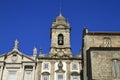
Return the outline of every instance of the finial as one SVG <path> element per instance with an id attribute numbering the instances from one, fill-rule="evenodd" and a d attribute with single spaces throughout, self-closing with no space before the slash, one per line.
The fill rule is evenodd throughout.
<path id="1" fill-rule="evenodd" d="M 36 56 L 37 54 L 37 49 L 38 48 L 34 47 L 33 52 L 33 56 Z"/>
<path id="2" fill-rule="evenodd" d="M 14 45 L 14 49 L 12 50 L 18 50 L 18 45 L 19 43 L 17 39 L 16 38 Z"/>
<path id="3" fill-rule="evenodd" d="M 40 52 L 39 57 L 42 58 L 45 56 L 42 54 L 42 48 L 40 48 Z"/>
<path id="4" fill-rule="evenodd" d="M 40 54 L 42 54 L 42 48 L 40 48 Z"/>
<path id="5" fill-rule="evenodd" d="M 60 2 L 60 11 L 59 16 L 62 16 L 62 7 Z"/>

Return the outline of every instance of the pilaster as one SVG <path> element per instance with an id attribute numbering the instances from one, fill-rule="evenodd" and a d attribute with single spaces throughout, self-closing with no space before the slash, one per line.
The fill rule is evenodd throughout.
<path id="1" fill-rule="evenodd" d="M 0 80 L 2 80 L 3 72 L 4 69 L 2 65 L 0 71 Z"/>
<path id="2" fill-rule="evenodd" d="M 50 80 L 54 80 L 54 76 L 55 68 L 55 61 L 52 61 L 51 64 L 51 69 Z"/>
<path id="3" fill-rule="evenodd" d="M 41 80 L 41 74 L 42 76 L 41 72 L 42 66 L 42 61 L 39 61 L 41 62 L 37 62 L 39 63 L 38 66 L 37 71 L 38 69 L 37 73 L 38 79 L 36 80 Z"/>
<path id="4" fill-rule="evenodd" d="M 33 67 L 33 76 L 32 74 L 33 78 L 32 76 L 33 79 L 31 80 L 35 80 L 35 64 Z"/>
<path id="5" fill-rule="evenodd" d="M 22 78 L 20 79 L 24 80 L 24 75 L 25 65 L 23 65 L 22 68 Z"/>
<path id="6" fill-rule="evenodd" d="M 65 62 L 67 63 L 67 69 L 66 80 L 70 80 L 70 61 Z"/>

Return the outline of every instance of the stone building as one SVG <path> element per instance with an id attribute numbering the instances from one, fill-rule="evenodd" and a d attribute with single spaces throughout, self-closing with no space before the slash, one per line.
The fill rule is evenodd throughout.
<path id="1" fill-rule="evenodd" d="M 84 80 L 120 80 L 120 33 L 114 32 L 89 32 L 88 29 L 84 29 L 83 34 L 83 43 L 82 48 L 83 64 L 83 70 Z"/>
<path id="2" fill-rule="evenodd" d="M 15 45 L 13 49 L 13 50 L 0 56 L 0 80 L 35 80 L 35 76 L 33 75 L 35 75 L 36 61 L 36 55 L 35 53 L 33 57 L 31 57 L 27 56 L 23 54 L 23 53 L 19 51 L 18 46 L 18 42 L 16 39 L 15 44 Z"/>
<path id="3" fill-rule="evenodd" d="M 0 57 L 0 80 L 120 80 L 120 33 L 114 32 L 89 32 L 88 29 L 84 29 L 83 31 L 82 44 L 82 53 L 76 54 L 76 55 L 72 53 L 70 43 L 70 33 L 71 29 L 70 25 L 67 20 L 63 17 L 61 13 L 60 13 L 52 24 L 51 29 L 50 38 L 51 36 L 51 41 L 50 52 L 47 54 L 43 54 L 41 50 L 39 56 L 37 56 L 38 52 L 36 48 L 33 49 L 33 54 L 32 56 L 28 56 L 21 52 L 20 51 L 18 47 L 18 42 L 16 39 L 13 50 L 7 53 L 2 54 Z"/>

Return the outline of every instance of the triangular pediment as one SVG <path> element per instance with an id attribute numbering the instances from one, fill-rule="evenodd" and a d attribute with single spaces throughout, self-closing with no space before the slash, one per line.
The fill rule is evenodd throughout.
<path id="1" fill-rule="evenodd" d="M 35 60 L 29 56 L 26 55 L 18 51 L 10 51 L 12 52 L 5 53 L 5 54 L 0 56 L 0 61 L 2 61 L 6 63 L 17 63 L 30 62 L 34 62 Z"/>

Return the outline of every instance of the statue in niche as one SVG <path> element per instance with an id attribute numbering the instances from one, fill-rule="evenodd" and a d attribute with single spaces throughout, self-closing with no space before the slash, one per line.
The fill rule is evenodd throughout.
<path id="1" fill-rule="evenodd" d="M 65 73 L 65 71 L 63 69 L 63 65 L 62 61 L 59 61 L 58 66 L 58 70 L 56 70 L 56 73 Z"/>

